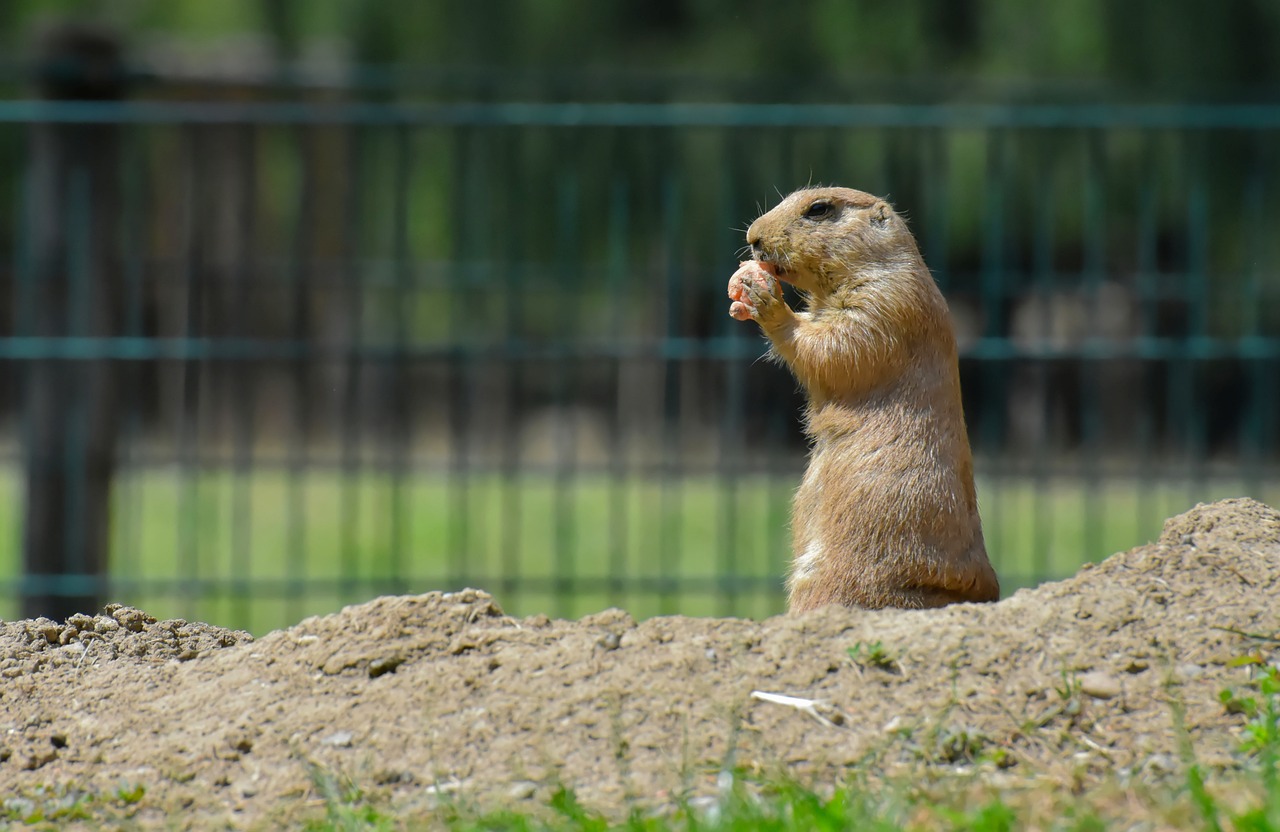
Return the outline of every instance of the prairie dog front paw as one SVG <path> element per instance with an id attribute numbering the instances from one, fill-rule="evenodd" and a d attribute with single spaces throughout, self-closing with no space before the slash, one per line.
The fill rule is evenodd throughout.
<path id="1" fill-rule="evenodd" d="M 730 316 L 739 321 L 754 320 L 764 326 L 777 323 L 785 319 L 791 311 L 783 300 L 781 285 L 775 276 L 765 267 L 755 261 L 743 261 L 730 279 L 728 286 L 728 297 L 733 301 L 729 310 Z"/>

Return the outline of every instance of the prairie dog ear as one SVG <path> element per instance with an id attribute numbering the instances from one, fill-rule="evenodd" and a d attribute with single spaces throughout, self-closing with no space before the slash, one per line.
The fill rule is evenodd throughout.
<path id="1" fill-rule="evenodd" d="M 891 211 L 887 203 L 880 201 L 871 209 L 870 222 L 877 227 L 884 227 L 888 225 L 890 215 Z"/>

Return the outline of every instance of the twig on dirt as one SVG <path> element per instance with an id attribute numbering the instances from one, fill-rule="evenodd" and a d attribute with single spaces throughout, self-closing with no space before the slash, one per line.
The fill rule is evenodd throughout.
<path id="1" fill-rule="evenodd" d="M 1275 643 L 1280 643 L 1280 635 L 1268 635 L 1257 633 L 1252 633 L 1235 628 L 1223 626 L 1212 626 L 1210 629 L 1216 630 L 1251 639 Z"/>
<path id="2" fill-rule="evenodd" d="M 94 643 L 93 639 L 86 642 L 81 640 L 83 648 L 81 655 L 77 662 L 76 667 L 77 674 L 81 673 L 82 666 Z"/>
<path id="3" fill-rule="evenodd" d="M 454 776 L 450 776 L 426 787 L 422 790 L 429 795 L 435 795 L 450 794 L 459 791 L 463 785 L 463 781 Z"/>
<path id="4" fill-rule="evenodd" d="M 1046 668 L 1046 663 L 1048 659 L 1047 653 L 1041 651 L 1036 658 L 1036 671 L 1044 672 Z"/>
<path id="5" fill-rule="evenodd" d="M 1032 718 L 1030 722 L 1033 727 L 1037 728 L 1042 728 L 1058 717 L 1066 713 L 1067 707 L 1066 703 L 1055 703 L 1042 712 L 1037 716 Z"/>
<path id="6" fill-rule="evenodd" d="M 752 691 L 751 698 L 771 703 L 791 707 L 808 715 L 827 727 L 837 727 L 845 725 L 849 719 L 844 713 L 830 704 L 822 701 L 760 691 Z"/>
<path id="7" fill-rule="evenodd" d="M 1069 734 L 1070 738 L 1076 742 L 1099 753 L 1109 762 L 1115 762 L 1114 754 L 1108 749 L 1102 746 L 1084 734 Z"/>
<path id="8" fill-rule="evenodd" d="M 1255 583 L 1239 571 L 1236 567 L 1229 563 L 1221 563 L 1221 565 L 1243 583 L 1250 588 L 1254 588 Z"/>

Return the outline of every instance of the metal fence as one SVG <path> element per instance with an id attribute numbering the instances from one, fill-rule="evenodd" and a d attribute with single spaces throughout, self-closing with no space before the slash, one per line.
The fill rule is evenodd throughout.
<path id="1" fill-rule="evenodd" d="M 615 604 L 637 613 L 767 614 L 781 609 L 790 495 L 804 464 L 799 395 L 784 369 L 762 362 L 759 335 L 728 318 L 724 287 L 748 222 L 789 188 L 821 180 L 885 194 L 907 215 L 958 323 L 965 399 L 989 549 L 1007 590 L 1057 576 L 1157 535 L 1162 518 L 1207 498 L 1243 493 L 1280 503 L 1280 107 L 767 106 L 78 102 L 0 102 L 0 616 L 17 615 L 20 598 L 105 598 L 260 631 L 379 594 L 480 585 L 513 612 L 575 615 Z"/>

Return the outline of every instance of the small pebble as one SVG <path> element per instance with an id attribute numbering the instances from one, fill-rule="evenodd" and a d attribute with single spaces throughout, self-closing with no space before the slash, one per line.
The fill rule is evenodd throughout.
<path id="1" fill-rule="evenodd" d="M 536 794 L 537 785 L 531 781 L 517 781 L 512 783 L 507 793 L 508 798 L 514 800 L 525 800 L 530 799 Z"/>
<path id="2" fill-rule="evenodd" d="M 415 778 L 412 772 L 395 769 L 377 769 L 373 775 L 373 782 L 380 785 L 411 784 L 415 782 Z"/>
<path id="3" fill-rule="evenodd" d="M 353 733 L 349 731 L 339 731 L 321 740 L 322 745 L 337 747 L 349 747 L 352 745 Z"/>
<path id="4" fill-rule="evenodd" d="M 1097 699 L 1110 699 L 1120 695 L 1123 690 L 1121 683 L 1117 678 L 1108 673 L 1097 671 L 1082 674 L 1079 680 L 1081 691 Z"/>
<path id="5" fill-rule="evenodd" d="M 1159 753 L 1151 756 L 1141 765 L 1141 770 L 1148 773 L 1158 775 L 1171 773 L 1177 771 L 1179 767 L 1178 762 L 1172 755 Z"/>
<path id="6" fill-rule="evenodd" d="M 1175 668 L 1174 675 L 1178 681 L 1187 681 L 1195 679 L 1203 675 L 1205 669 L 1201 666 L 1193 663 L 1184 663 L 1179 665 Z"/>
<path id="7" fill-rule="evenodd" d="M 370 661 L 367 671 L 370 678 L 376 678 L 394 671 L 405 661 L 404 657 L 398 656 L 390 656 L 376 659 Z"/>

